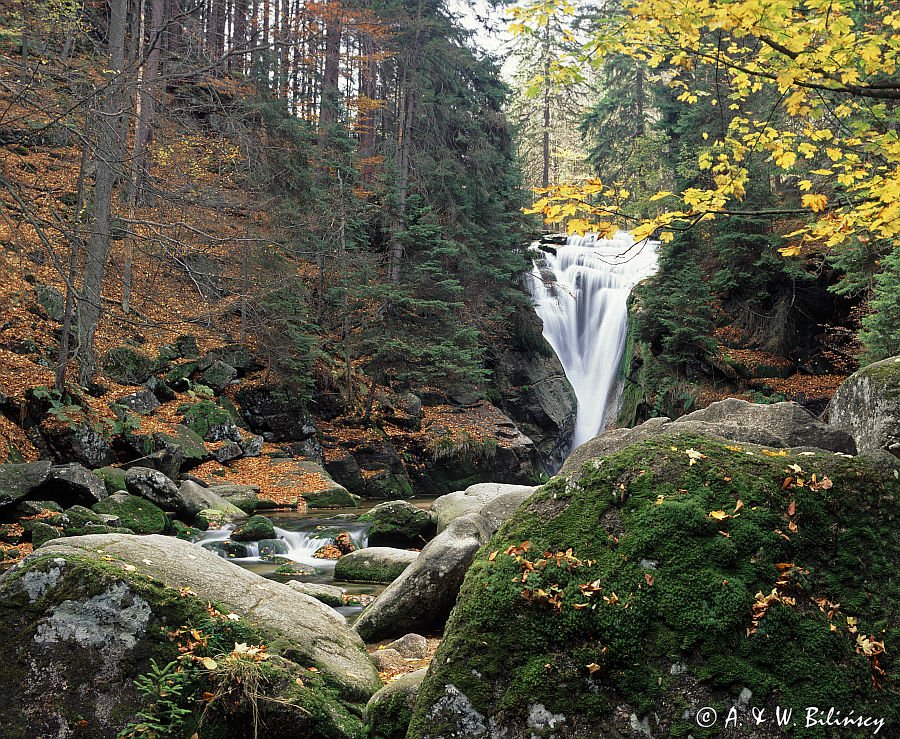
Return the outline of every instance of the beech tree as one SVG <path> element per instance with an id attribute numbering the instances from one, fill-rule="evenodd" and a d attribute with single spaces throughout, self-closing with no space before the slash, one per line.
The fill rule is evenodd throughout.
<path id="1" fill-rule="evenodd" d="M 670 241 L 675 233 L 702 221 L 733 214 L 754 215 L 742 207 L 751 160 L 765 159 L 785 178 L 794 178 L 802 194 L 797 207 L 770 209 L 768 215 L 806 216 L 803 225 L 786 236 L 785 257 L 801 254 L 806 244 L 846 245 L 852 237 L 890 241 L 900 233 L 900 147 L 895 124 L 900 85 L 896 74 L 900 40 L 900 12 L 894 3 L 877 0 L 861 6 L 839 0 L 784 1 L 728 0 L 723 2 L 642 0 L 623 3 L 622 12 L 597 17 L 583 61 L 601 59 L 612 53 L 624 54 L 654 70 L 667 69 L 668 84 L 680 89 L 679 100 L 698 106 L 720 106 L 729 113 L 726 125 L 696 155 L 699 185 L 676 192 L 661 191 L 655 196 L 663 207 L 654 217 L 628 224 L 638 239 L 658 232 L 663 241 Z M 583 186 L 567 185 L 546 190 L 534 208 L 551 223 L 567 219 L 570 230 L 609 232 L 621 225 L 629 192 L 597 179 Z M 713 90 L 692 86 L 692 77 L 705 68 L 717 81 Z M 771 90 L 772 107 L 755 108 L 761 90 Z"/>

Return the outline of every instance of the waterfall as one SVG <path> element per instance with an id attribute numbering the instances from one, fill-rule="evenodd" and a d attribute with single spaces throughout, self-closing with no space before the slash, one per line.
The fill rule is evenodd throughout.
<path id="1" fill-rule="evenodd" d="M 611 239 L 598 239 L 594 235 L 570 236 L 564 246 L 540 248 L 539 243 L 531 248 L 536 252 L 529 288 L 536 305 L 536 310 L 543 322 L 543 334 L 556 353 L 576 394 L 578 406 L 572 449 L 601 432 L 616 409 L 609 402 L 616 392 L 618 370 L 627 339 L 627 301 L 630 291 L 638 282 L 654 273 L 657 268 L 656 242 L 644 241 L 636 244 L 627 232 L 619 232 Z"/>

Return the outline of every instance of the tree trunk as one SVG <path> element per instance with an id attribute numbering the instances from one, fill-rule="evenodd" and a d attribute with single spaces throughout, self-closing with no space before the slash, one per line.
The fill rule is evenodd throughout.
<path id="1" fill-rule="evenodd" d="M 403 239 L 406 229 L 406 203 L 409 183 L 410 165 L 410 142 L 415 106 L 415 94 L 414 75 L 419 63 L 419 55 L 422 27 L 422 0 L 417 5 L 414 40 L 411 53 L 403 72 L 401 90 L 399 125 L 397 144 L 397 165 L 396 202 L 394 232 L 389 252 L 388 279 L 391 284 L 399 284 L 401 276 L 401 266 L 404 253 Z"/>
<path id="2" fill-rule="evenodd" d="M 93 129 L 97 131 L 97 141 L 95 151 L 96 173 L 93 200 L 93 218 L 82 279 L 82 289 L 78 302 L 78 342 L 76 353 L 79 364 L 79 380 L 82 385 L 88 385 L 96 369 L 96 359 L 93 346 L 93 341 L 101 310 L 101 294 L 110 244 L 110 230 L 113 189 L 121 167 L 120 124 L 122 117 L 124 59 L 127 0 L 110 0 L 110 17 L 108 37 L 109 67 L 111 76 L 102 97 L 100 111 Z"/>
<path id="3" fill-rule="evenodd" d="M 339 75 L 340 69 L 340 50 L 342 30 L 342 16 L 340 7 L 337 2 L 330 2 L 328 5 L 323 82 L 319 116 L 319 125 L 320 145 L 324 145 L 328 127 L 337 122 L 340 105 Z"/>
<path id="4" fill-rule="evenodd" d="M 237 50 L 245 48 L 247 40 L 247 20 L 249 5 L 249 0 L 235 0 L 234 5 L 234 15 L 232 23 L 231 46 L 231 50 Z M 229 58 L 229 69 L 241 72 L 245 70 L 246 60 L 244 54 L 238 54 Z"/>
<path id="5" fill-rule="evenodd" d="M 75 226 L 70 249 L 70 255 L 66 278 L 66 289 L 64 313 L 60 336 L 60 341 L 54 385 L 56 390 L 60 393 L 64 392 L 66 371 L 68 366 L 71 332 L 76 300 L 76 292 L 75 283 L 81 243 L 81 219 L 84 206 L 84 189 L 86 172 L 89 164 L 90 150 L 89 144 L 86 140 L 83 145 L 78 179 L 74 222 Z"/>

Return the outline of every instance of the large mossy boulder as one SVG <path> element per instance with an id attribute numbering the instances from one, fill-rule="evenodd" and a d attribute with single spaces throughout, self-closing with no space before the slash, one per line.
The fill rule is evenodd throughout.
<path id="1" fill-rule="evenodd" d="M 787 402 L 768 404 L 756 404 L 734 398 L 728 398 L 674 420 L 664 417 L 653 418 L 633 428 L 614 429 L 603 432 L 576 448 L 569 456 L 561 469 L 561 473 L 579 475 L 585 461 L 616 452 L 632 444 L 664 434 L 687 433 L 715 437 L 776 448 L 815 448 L 849 454 L 856 454 L 856 445 L 851 435 L 843 430 L 822 422 L 797 403 Z"/>
<path id="2" fill-rule="evenodd" d="M 335 579 L 353 582 L 366 582 L 388 584 L 400 576 L 417 558 L 418 552 L 408 550 L 386 547 L 370 547 L 348 553 L 340 557 L 335 564 Z"/>
<path id="3" fill-rule="evenodd" d="M 0 578 L 0 634 L 5 650 L 5 666 L 0 675 L 2 734 L 9 737 L 82 736 L 110 739 L 140 720 L 139 711 L 165 726 L 174 718 L 173 705 L 187 711 L 170 727 L 172 735 L 222 737 L 282 736 L 363 737 L 363 706 L 381 684 L 360 640 L 331 609 L 303 594 L 232 565 L 209 551 L 172 538 L 157 536 L 102 535 L 54 540 Z M 136 682 L 165 689 L 168 700 L 160 701 L 158 691 L 140 691 Z M 252 648 L 266 645 L 265 658 Z"/>
<path id="4" fill-rule="evenodd" d="M 900 355 L 870 365 L 861 369 L 844 382 L 833 397 L 828 409 L 829 422 L 852 435 L 856 441 L 859 452 L 869 454 L 886 451 L 900 458 Z"/>
<path id="5" fill-rule="evenodd" d="M 771 737 L 772 726 L 754 726 L 751 708 L 773 717 L 775 707 L 789 708 L 803 722 L 808 707 L 838 707 L 897 726 L 900 721 L 896 655 L 900 649 L 900 531 L 897 520 L 900 485 L 894 468 L 875 461 L 822 451 L 792 452 L 683 434 L 648 439 L 601 458 L 585 459 L 578 475 L 555 477 L 523 505 L 480 552 L 467 575 L 438 652 L 420 692 L 408 737 L 520 737 L 709 736 L 696 724 L 697 710 L 710 706 L 720 713 L 719 732 L 733 706 L 744 726 L 732 736 Z M 819 729 L 815 736 L 849 736 Z"/>
<path id="6" fill-rule="evenodd" d="M 95 513 L 117 516 L 121 525 L 132 530 L 137 534 L 158 534 L 163 532 L 166 527 L 166 518 L 164 512 L 149 500 L 120 491 L 91 507 Z"/>
<path id="7" fill-rule="evenodd" d="M 358 519 L 371 524 L 368 530 L 368 543 L 373 546 L 406 546 L 424 543 L 426 536 L 434 530 L 430 514 L 406 501 L 396 500 L 378 504 Z"/>

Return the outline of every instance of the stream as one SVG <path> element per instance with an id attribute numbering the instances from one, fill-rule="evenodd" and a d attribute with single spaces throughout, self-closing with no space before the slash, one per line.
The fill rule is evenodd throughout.
<path id="1" fill-rule="evenodd" d="M 333 543 L 335 536 L 342 532 L 349 533 L 357 549 L 367 548 L 369 523 L 357 521 L 358 517 L 383 500 L 367 500 L 359 508 L 314 510 L 301 515 L 293 511 L 258 511 L 273 522 L 278 540 L 283 541 L 288 550 L 273 555 L 259 552 L 259 542 L 234 542 L 240 547 L 246 548 L 248 556 L 235 556 L 214 545 L 220 542 L 229 542 L 230 534 L 239 524 L 227 524 L 221 528 L 204 532 L 193 540 L 195 544 L 205 547 L 234 563 L 264 577 L 284 582 L 291 580 L 332 585 L 342 588 L 348 596 L 360 596 L 359 602 L 336 608 L 351 624 L 371 600 L 386 588 L 384 584 L 339 581 L 334 579 L 335 560 L 315 558 L 314 553 L 322 547 Z M 434 498 L 414 498 L 407 501 L 424 510 L 429 510 Z M 288 574 L 279 570 L 286 562 L 295 563 L 302 572 Z"/>

